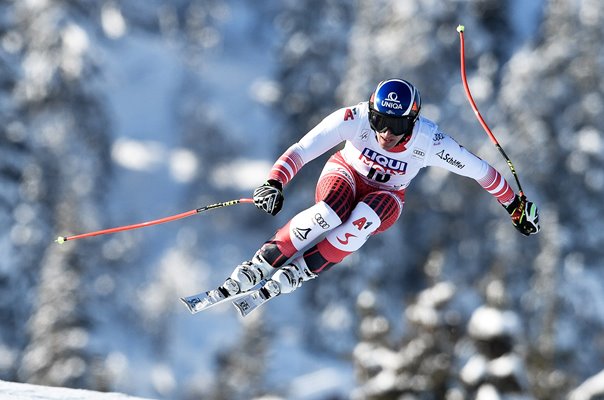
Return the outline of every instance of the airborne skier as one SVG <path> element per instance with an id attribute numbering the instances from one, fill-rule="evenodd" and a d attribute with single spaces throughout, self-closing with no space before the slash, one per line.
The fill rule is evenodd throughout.
<path id="1" fill-rule="evenodd" d="M 341 108 L 328 116 L 296 143 L 289 147 L 274 164 L 265 183 L 254 191 L 253 200 L 258 208 L 275 216 L 283 206 L 283 189 L 304 165 L 343 142 L 346 146 L 328 159 L 316 185 L 315 204 L 297 214 L 257 251 L 252 259 L 239 265 L 220 287 L 216 289 L 183 299 L 193 313 L 226 301 L 233 301 L 244 316 L 267 300 L 279 294 L 292 292 L 306 281 L 316 277 L 359 249 L 371 236 L 386 231 L 397 221 L 403 209 L 406 189 L 421 169 L 428 166 L 435 166 L 475 180 L 503 206 L 510 216 L 514 227 L 524 235 L 536 234 L 540 229 L 537 206 L 523 196 L 517 195 L 502 175 L 493 167 L 461 146 L 451 137 L 439 129 L 436 123 L 420 115 L 421 99 L 419 91 L 408 81 L 400 79 L 390 79 L 379 83 L 369 100 L 354 106 Z"/>

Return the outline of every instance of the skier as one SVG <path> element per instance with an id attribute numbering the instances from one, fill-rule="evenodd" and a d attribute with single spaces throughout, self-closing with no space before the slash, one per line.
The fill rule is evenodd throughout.
<path id="1" fill-rule="evenodd" d="M 475 180 L 507 210 L 516 229 L 528 236 L 540 230 L 537 206 L 523 196 L 519 196 L 497 170 L 461 146 L 452 138 L 440 130 L 434 122 L 420 115 L 421 100 L 419 91 L 408 81 L 400 79 L 390 79 L 379 83 L 369 100 L 334 112 L 284 152 L 274 164 L 265 183 L 254 191 L 253 197 L 256 207 L 274 216 L 281 210 L 284 198 L 283 189 L 304 165 L 344 141 L 346 145 L 327 161 L 317 183 L 314 205 L 296 215 L 263 244 L 252 259 L 239 265 L 220 287 L 208 292 L 200 305 L 202 309 L 238 296 L 262 282 L 264 299 L 292 292 L 304 282 L 314 278 L 357 250 L 373 235 L 386 231 L 397 221 L 403 209 L 406 189 L 421 168 L 435 166 Z"/>

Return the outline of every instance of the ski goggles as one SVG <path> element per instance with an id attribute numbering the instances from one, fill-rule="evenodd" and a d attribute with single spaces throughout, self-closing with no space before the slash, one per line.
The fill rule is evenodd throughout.
<path id="1" fill-rule="evenodd" d="M 377 132 L 382 133 L 389 129 L 393 135 L 398 136 L 412 132 L 416 118 L 411 116 L 397 117 L 385 115 L 371 109 L 369 116 L 370 124 L 371 128 Z"/>

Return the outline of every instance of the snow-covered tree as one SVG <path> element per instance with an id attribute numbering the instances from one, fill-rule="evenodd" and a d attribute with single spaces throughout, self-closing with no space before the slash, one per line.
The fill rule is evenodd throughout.
<path id="1" fill-rule="evenodd" d="M 57 3 L 36 3 L 10 2 L 2 4 L 11 22 L 3 27 L 3 36 L 11 39 L 12 44 L 5 46 L 14 74 L 9 75 L 4 95 L 9 112 L 2 141 L 7 171 L 13 171 L 13 178 L 19 180 L 7 186 L 17 195 L 7 198 L 18 212 L 10 225 L 13 231 L 3 238 L 8 248 L 23 254 L 11 268 L 18 268 L 18 263 L 25 263 L 22 270 L 14 273 L 30 278 L 16 283 L 21 292 L 13 301 L 17 313 L 25 308 L 29 311 L 29 319 L 12 319 L 13 328 L 21 332 L 21 338 L 28 340 L 14 348 L 16 376 L 26 381 L 57 385 L 90 385 L 89 355 L 86 349 L 91 321 L 89 310 L 81 305 L 89 298 L 83 291 L 82 281 L 93 264 L 94 258 L 85 258 L 82 246 L 57 247 L 50 238 L 58 231 L 79 230 L 94 226 L 99 220 L 98 212 L 106 179 L 110 172 L 108 162 L 107 122 L 102 105 L 91 84 L 97 72 L 86 26 L 77 20 L 81 15 L 79 8 Z"/>

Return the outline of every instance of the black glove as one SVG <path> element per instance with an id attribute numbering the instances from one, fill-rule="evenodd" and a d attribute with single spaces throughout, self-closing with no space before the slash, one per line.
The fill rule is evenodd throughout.
<path id="1" fill-rule="evenodd" d="M 510 215 L 513 223 L 514 227 L 524 235 L 528 236 L 532 234 L 536 234 L 540 230 L 538 209 L 534 203 L 527 201 L 526 197 L 516 195 L 513 201 L 509 205 L 504 207 Z"/>
<path id="2" fill-rule="evenodd" d="M 255 189 L 253 196 L 254 204 L 260 209 L 274 216 L 281 210 L 283 203 L 284 197 L 282 193 L 282 183 L 276 180 L 268 180 L 265 184 Z"/>

